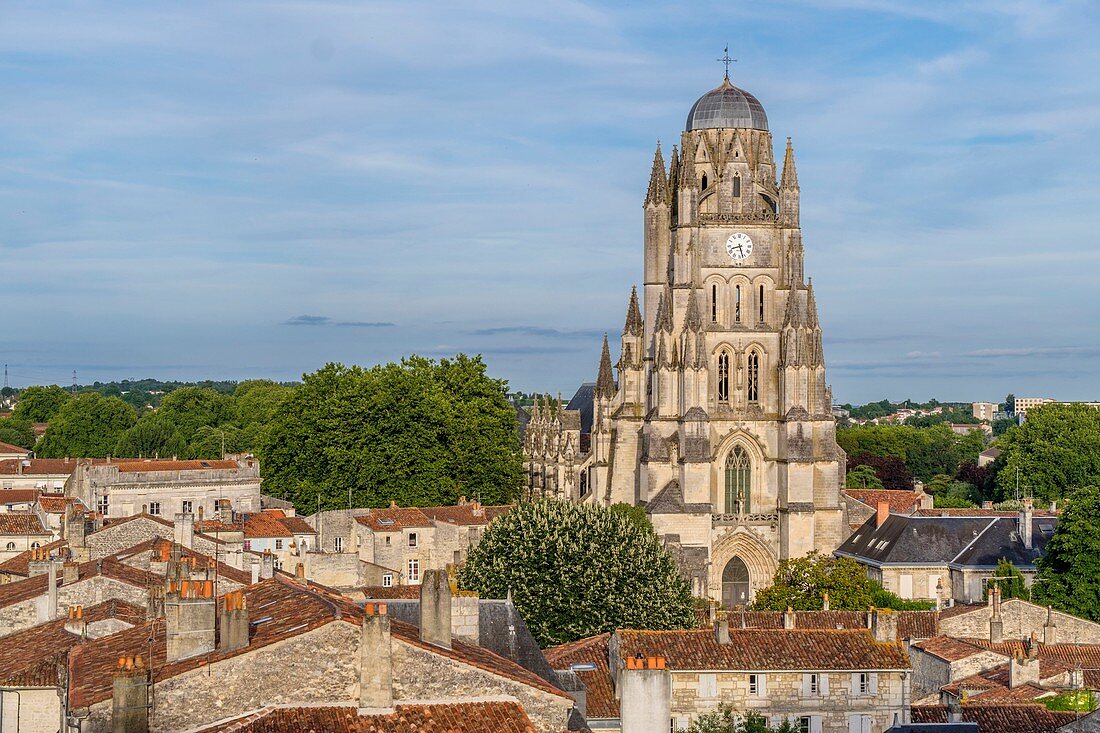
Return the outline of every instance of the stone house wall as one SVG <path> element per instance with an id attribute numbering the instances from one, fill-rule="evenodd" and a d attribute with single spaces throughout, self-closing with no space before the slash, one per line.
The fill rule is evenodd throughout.
<path id="1" fill-rule="evenodd" d="M 1033 633 L 1041 642 L 1044 637 L 1044 627 L 1047 617 L 1047 611 L 1045 607 L 1018 599 L 1009 599 L 1001 604 L 1004 639 L 1026 639 Z M 941 619 L 939 627 L 941 634 L 965 638 L 989 638 L 989 620 L 993 612 L 988 605 L 969 612 Z M 1059 612 L 1053 611 L 1053 619 L 1057 628 L 1056 643 L 1100 644 L 1100 624 Z"/>
<path id="2" fill-rule="evenodd" d="M 749 689 L 749 672 L 676 672 L 672 672 L 672 715 L 685 726 L 701 714 L 714 710 L 723 704 L 731 704 L 735 710 L 755 712 L 777 722 L 787 717 L 793 721 L 802 716 L 821 716 L 822 733 L 849 733 L 849 715 L 868 715 L 873 719 L 874 730 L 884 730 L 894 723 L 895 714 L 903 721 L 909 702 L 909 679 L 901 672 L 876 672 L 877 694 L 861 694 L 852 672 L 818 672 L 819 694 L 804 695 L 804 675 L 812 672 L 761 672 L 765 678 L 763 694 L 751 695 Z M 700 693 L 715 693 L 705 698 Z"/>
<path id="3" fill-rule="evenodd" d="M 914 701 L 937 692 L 943 685 L 968 677 L 1006 662 L 1008 657 L 989 651 L 980 651 L 963 659 L 949 662 L 926 652 L 916 647 L 910 647 L 909 653 L 913 669 L 912 693 Z"/>
<path id="4" fill-rule="evenodd" d="M 112 599 L 122 600 L 138 606 L 145 607 L 148 591 L 104 576 L 98 576 L 67 585 L 58 586 L 57 615 L 53 618 L 63 618 L 67 616 L 70 605 L 80 605 L 87 607 Z M 44 594 L 0 609 L 0 637 L 16 633 L 44 622 L 48 595 Z"/>
<path id="5" fill-rule="evenodd" d="M 358 525 L 360 536 L 360 546 L 359 555 L 362 560 L 393 569 L 399 573 L 399 578 L 394 578 L 394 584 L 419 584 L 421 579 L 412 580 L 408 575 L 409 561 L 414 559 L 419 561 L 419 574 L 421 578 L 428 569 L 444 569 L 449 561 L 441 550 L 438 554 L 435 550 L 435 528 L 431 526 L 410 528 L 391 532 L 375 532 L 366 526 Z M 409 533 L 416 533 L 417 542 L 416 547 L 409 547 Z"/>
<path id="6" fill-rule="evenodd" d="M 0 691 L 0 698 L 4 714 L 0 721 L 0 733 L 57 733 L 60 723 L 60 699 L 55 688 L 23 688 Z"/>
<path id="7" fill-rule="evenodd" d="M 937 596 L 936 586 L 938 582 L 942 583 L 945 592 L 950 590 L 951 582 L 950 573 L 945 564 L 921 567 L 900 567 L 886 566 L 881 569 L 880 580 L 886 589 L 897 594 L 906 599 L 925 600 L 936 600 Z M 908 577 L 911 590 L 908 594 L 902 594 L 903 584 L 903 575 Z"/>

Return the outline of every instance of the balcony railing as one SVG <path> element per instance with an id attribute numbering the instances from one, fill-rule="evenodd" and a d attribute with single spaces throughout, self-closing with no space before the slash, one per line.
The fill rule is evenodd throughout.
<path id="1" fill-rule="evenodd" d="M 701 213 L 699 216 L 701 223 L 706 224 L 739 223 L 744 222 L 774 222 L 778 221 L 778 214 L 770 211 L 762 210 L 763 211 L 735 213 Z"/>

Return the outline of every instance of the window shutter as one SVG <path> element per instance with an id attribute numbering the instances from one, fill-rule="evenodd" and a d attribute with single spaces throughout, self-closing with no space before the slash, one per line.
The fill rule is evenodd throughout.
<path id="1" fill-rule="evenodd" d="M 878 695 L 878 673 L 870 673 L 870 695 Z"/>
<path id="2" fill-rule="evenodd" d="M 873 733 L 873 717 L 864 714 L 861 718 L 862 725 L 860 733 Z"/>
<path id="3" fill-rule="evenodd" d="M 802 697 L 809 697 L 811 694 L 811 675 L 804 673 L 802 676 Z"/>
<path id="4" fill-rule="evenodd" d="M 810 716 L 810 733 L 822 733 L 822 717 L 819 715 Z"/>
<path id="5" fill-rule="evenodd" d="M 858 714 L 849 714 L 848 729 L 849 733 L 862 733 L 862 716 Z"/>
<path id="6" fill-rule="evenodd" d="M 767 674 L 757 674 L 759 697 L 767 697 Z"/>
<path id="7" fill-rule="evenodd" d="M 850 696 L 855 697 L 861 695 L 860 684 L 860 673 L 851 673 L 851 687 Z"/>
<path id="8" fill-rule="evenodd" d="M 819 691 L 822 698 L 828 697 L 829 693 L 829 676 L 826 672 L 819 675 Z"/>

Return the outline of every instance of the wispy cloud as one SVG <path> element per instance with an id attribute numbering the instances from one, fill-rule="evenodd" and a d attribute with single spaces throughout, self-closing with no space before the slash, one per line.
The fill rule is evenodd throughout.
<path id="1" fill-rule="evenodd" d="M 284 321 L 282 325 L 301 326 L 328 326 L 362 328 L 381 328 L 394 327 L 395 323 L 389 322 L 345 321 L 337 321 L 328 316 L 308 315 L 298 315 Z"/>
<path id="2" fill-rule="evenodd" d="M 481 336 L 491 336 L 510 335 L 545 338 L 573 339 L 580 338 L 585 339 L 601 337 L 603 332 L 596 329 L 588 329 L 565 331 L 551 328 L 532 326 L 508 326 L 504 327 L 485 328 L 473 330 L 471 334 Z"/>

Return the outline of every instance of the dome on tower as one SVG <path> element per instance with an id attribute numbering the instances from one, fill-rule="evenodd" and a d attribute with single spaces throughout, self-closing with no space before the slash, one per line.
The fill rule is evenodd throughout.
<path id="1" fill-rule="evenodd" d="M 686 131 L 701 129 L 722 128 L 746 128 L 768 131 L 768 126 L 766 114 L 759 100 L 750 93 L 732 85 L 727 76 L 720 86 L 706 93 L 695 102 L 687 116 Z"/>

